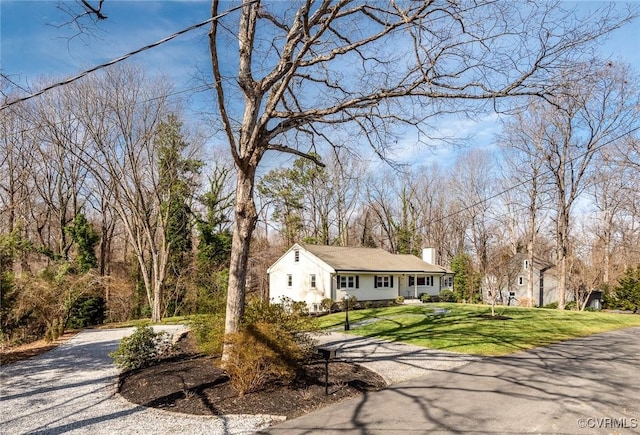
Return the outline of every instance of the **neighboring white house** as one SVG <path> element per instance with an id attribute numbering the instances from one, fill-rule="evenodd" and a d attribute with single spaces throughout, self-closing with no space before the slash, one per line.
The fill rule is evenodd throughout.
<path id="1" fill-rule="evenodd" d="M 417 298 L 423 293 L 438 295 L 441 290 L 453 288 L 453 273 L 445 268 L 434 264 L 435 251 L 431 248 L 423 249 L 423 259 L 413 255 L 392 254 L 381 249 L 340 247 L 334 246 L 295 244 L 268 269 L 270 293 L 270 299 L 275 302 L 282 297 L 288 297 L 295 301 L 303 301 L 307 303 L 311 312 L 319 312 L 322 299 L 330 298 L 334 301 L 340 301 L 347 295 L 354 296 L 360 301 L 395 300 L 399 295 L 408 298 Z"/>

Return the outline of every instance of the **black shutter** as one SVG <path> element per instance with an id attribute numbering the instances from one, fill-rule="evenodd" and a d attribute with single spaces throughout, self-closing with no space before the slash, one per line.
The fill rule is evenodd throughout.
<path id="1" fill-rule="evenodd" d="M 394 281 L 393 277 L 394 279 L 393 274 L 390 279 L 390 285 L 392 289 L 394 286 Z"/>
<path id="2" fill-rule="evenodd" d="M 359 288 L 359 277 L 360 276 L 356 275 L 355 280 L 355 288 Z"/>
<path id="3" fill-rule="evenodd" d="M 336 275 L 336 289 L 339 289 L 340 287 L 340 276 L 338 275 Z"/>
<path id="4" fill-rule="evenodd" d="M 374 276 L 374 288 L 377 288 L 377 276 Z"/>

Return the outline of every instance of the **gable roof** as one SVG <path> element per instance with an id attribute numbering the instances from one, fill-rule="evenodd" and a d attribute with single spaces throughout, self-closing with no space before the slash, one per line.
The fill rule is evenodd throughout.
<path id="1" fill-rule="evenodd" d="M 333 268 L 337 273 L 344 272 L 360 272 L 415 273 L 433 273 L 440 274 L 451 273 L 446 268 L 428 263 L 413 255 L 399 254 L 392 254 L 382 249 L 370 248 L 359 248 L 319 245 L 313 245 L 299 244 L 299 246 L 319 258 Z"/>

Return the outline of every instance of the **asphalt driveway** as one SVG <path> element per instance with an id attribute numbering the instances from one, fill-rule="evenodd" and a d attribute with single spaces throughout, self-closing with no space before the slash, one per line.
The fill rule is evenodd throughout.
<path id="1" fill-rule="evenodd" d="M 382 391 L 368 394 L 274 426 L 267 433 L 274 434 L 359 433 L 363 434 L 452 433 L 472 433 L 613 434 L 640 433 L 640 328 L 631 328 L 578 339 L 505 357 L 479 359 L 456 367 L 440 369 L 436 367 L 409 381 L 395 384 Z M 414 365 L 407 359 L 407 371 Z"/>

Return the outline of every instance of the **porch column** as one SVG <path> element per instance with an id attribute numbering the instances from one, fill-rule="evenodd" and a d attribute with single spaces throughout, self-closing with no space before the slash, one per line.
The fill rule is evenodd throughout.
<path id="1" fill-rule="evenodd" d="M 417 274 L 414 274 L 414 298 L 418 299 L 417 298 Z"/>

